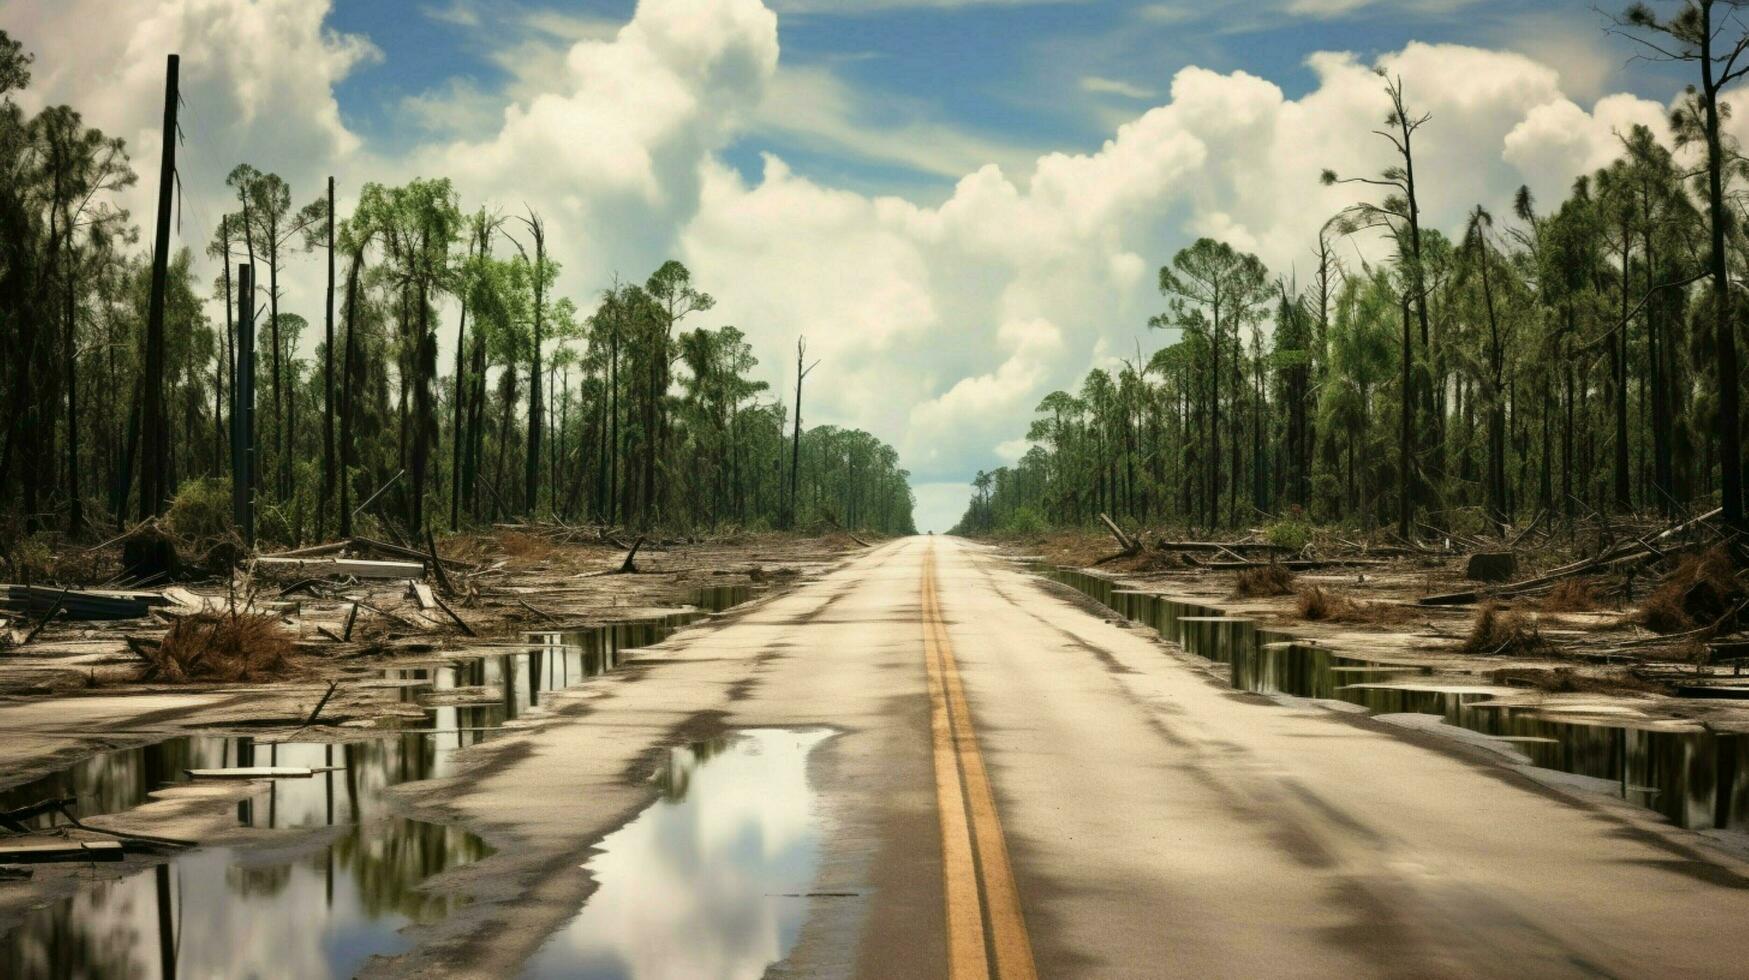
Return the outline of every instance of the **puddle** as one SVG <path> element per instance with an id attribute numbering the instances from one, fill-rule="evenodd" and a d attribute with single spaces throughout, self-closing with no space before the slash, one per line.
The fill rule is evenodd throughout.
<path id="1" fill-rule="evenodd" d="M 0 940 L 0 977 L 62 974 L 95 977 L 173 976 L 350 976 L 372 955 L 403 952 L 400 928 L 448 914 L 452 901 L 417 888 L 431 874 L 480 859 L 491 852 L 477 837 L 455 829 L 390 816 L 382 790 L 399 783 L 450 775 L 455 750 L 478 742 L 541 703 L 542 696 L 616 669 L 628 651 L 659 642 L 681 627 L 751 598 L 746 585 L 700 589 L 690 611 L 573 631 L 531 633 L 527 650 L 465 656 L 444 664 L 383 670 L 381 677 L 403 681 L 402 700 L 425 705 L 423 720 L 376 738 L 342 743 L 264 742 L 248 737 L 188 736 L 97 754 L 59 772 L 0 791 L 0 810 L 70 796 L 77 817 L 124 811 L 147 802 L 152 791 L 186 780 L 184 769 L 242 766 L 340 767 L 310 778 L 268 780 L 266 792 L 237 805 L 238 824 L 258 828 L 343 828 L 333 840 L 296 859 L 233 848 L 200 849 L 118 881 L 97 882 L 70 898 L 36 911 Z M 760 792 L 763 812 L 735 800 L 735 786 L 717 788 L 710 825 L 724 826 L 722 814 L 735 815 L 733 826 L 780 846 L 766 875 L 744 872 L 748 882 L 765 882 L 784 868 L 801 865 L 811 879 L 817 845 L 800 762 L 826 732 L 761 732 L 676 755 L 663 787 L 663 803 L 698 823 L 697 793 L 686 803 L 693 768 L 717 754 L 742 759 L 736 783 L 769 778 Z M 787 948 L 800 924 L 773 907 L 761 919 L 783 925 L 765 941 Z M 56 814 L 32 820 L 38 830 L 62 821 Z M 721 779 L 715 770 L 697 780 L 708 787 Z"/>
<path id="2" fill-rule="evenodd" d="M 1430 669 L 1343 656 L 1327 647 L 1294 639 L 1291 635 L 1257 628 L 1252 620 L 1226 616 L 1217 609 L 1117 587 L 1109 580 L 1082 572 L 1038 566 L 1039 574 L 1078 590 L 1129 619 L 1147 625 L 1191 653 L 1228 667 L 1228 681 L 1239 690 L 1343 701 L 1375 714 L 1422 714 L 1439 716 L 1448 724 L 1502 740 L 1502 747 L 1526 755 L 1536 766 L 1586 778 L 1594 785 L 1652 809 L 1684 828 L 1749 831 L 1749 736 L 1653 730 L 1581 720 L 1564 720 L 1535 709 L 1480 706 L 1492 698 L 1471 675 L 1434 678 Z"/>
<path id="3" fill-rule="evenodd" d="M 0 975 L 11 977 L 72 976 L 92 978 L 175 977 L 344 977 L 354 975 L 371 955 L 402 953 L 409 944 L 397 933 L 408 924 L 438 919 L 453 909 L 453 898 L 413 887 L 430 875 L 486 857 L 491 851 L 479 839 L 456 829 L 402 819 L 354 828 L 311 855 L 290 859 L 263 859 L 231 848 L 200 849 L 118 881 L 96 883 L 74 896 L 30 913 L 14 931 L 0 938 Z"/>
<path id="4" fill-rule="evenodd" d="M 808 891 L 819 865 L 821 831 L 815 795 L 808 785 L 805 766 L 810 752 L 833 734 L 828 730 L 756 729 L 674 750 L 655 778 L 660 797 L 638 817 L 603 840 L 599 852 L 583 866 L 600 884 L 575 919 L 550 938 L 528 964 L 523 975 L 530 978 L 759 977 L 791 951 L 805 917 Z"/>

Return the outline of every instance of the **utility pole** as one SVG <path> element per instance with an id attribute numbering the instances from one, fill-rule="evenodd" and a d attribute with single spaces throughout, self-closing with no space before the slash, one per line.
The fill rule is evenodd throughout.
<path id="1" fill-rule="evenodd" d="M 241 263 L 238 267 L 238 287 L 236 400 L 232 407 L 232 472 L 233 520 L 247 550 L 254 547 L 253 485 L 254 481 L 254 412 L 255 344 L 252 265 Z"/>
<path id="2" fill-rule="evenodd" d="M 171 53 L 167 59 L 159 195 L 145 341 L 143 386 L 144 442 L 141 469 L 140 515 L 142 520 L 161 514 L 170 492 L 166 479 L 168 458 L 168 425 L 164 404 L 164 313 L 177 128 L 179 56 Z"/>

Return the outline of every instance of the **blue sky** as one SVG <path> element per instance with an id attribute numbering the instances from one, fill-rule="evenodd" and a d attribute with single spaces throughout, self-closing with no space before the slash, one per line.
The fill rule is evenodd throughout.
<path id="1" fill-rule="evenodd" d="M 1426 0 L 1404 3 L 1357 0 L 1306 0 L 1303 6 L 1318 13 L 1292 13 L 1293 3 L 1220 4 L 1209 0 L 1045 0 L 797 0 L 775 3 L 785 67 L 827 69 L 862 97 L 870 124 L 921 118 L 1027 155 L 1050 149 L 1088 150 L 1109 136 L 1115 123 L 1163 100 L 1174 73 L 1187 65 L 1260 75 L 1297 98 L 1317 82 L 1304 60 L 1314 50 L 1345 50 L 1367 58 L 1417 39 L 1518 50 L 1555 65 L 1571 95 L 1601 95 L 1595 77 L 1606 76 L 1608 88 L 1665 96 L 1678 78 L 1669 68 L 1633 59 L 1632 45 L 1604 33 L 1605 20 L 1588 0 L 1527 3 L 1510 0 Z M 350 74 L 335 89 L 347 125 L 382 147 L 414 142 L 427 134 L 401 107 L 402 100 L 465 79 L 487 94 L 513 87 L 517 80 L 498 55 L 527 44 L 561 49 L 574 37 L 611 32 L 633 16 L 633 0 L 336 0 L 327 22 L 334 30 L 368 36 L 385 57 Z M 861 155 L 793 133 L 756 128 L 728 147 L 723 157 L 746 174 L 757 175 L 761 152 L 776 151 L 799 173 L 872 192 L 944 196 L 958 177 Z"/>

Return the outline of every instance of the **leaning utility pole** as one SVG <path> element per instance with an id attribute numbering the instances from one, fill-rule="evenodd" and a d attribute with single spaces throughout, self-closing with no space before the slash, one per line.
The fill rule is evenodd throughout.
<path id="1" fill-rule="evenodd" d="M 144 440 L 141 467 L 140 514 L 142 520 L 161 514 L 170 492 L 167 479 L 168 449 L 168 425 L 164 404 L 164 313 L 172 196 L 175 179 L 175 154 L 177 128 L 179 55 L 171 54 L 167 58 L 159 195 L 145 342 L 143 388 Z"/>
<path id="2" fill-rule="evenodd" d="M 254 487 L 255 345 L 252 265 L 241 263 L 238 267 L 238 287 L 236 400 L 232 407 L 232 477 L 233 521 L 247 549 L 254 547 Z"/>

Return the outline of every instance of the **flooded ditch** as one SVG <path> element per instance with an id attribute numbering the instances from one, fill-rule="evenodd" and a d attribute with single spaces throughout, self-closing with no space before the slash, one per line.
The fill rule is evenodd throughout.
<path id="1" fill-rule="evenodd" d="M 1221 610 L 1116 586 L 1111 580 L 1084 572 L 1038 566 L 1036 572 L 1089 596 L 1125 618 L 1147 626 L 1191 653 L 1226 667 L 1227 680 L 1236 690 L 1340 701 L 1359 706 L 1374 715 L 1411 714 L 1438 716 L 1447 724 L 1497 740 L 1503 748 L 1523 754 L 1535 766 L 1582 778 L 1588 788 L 1608 792 L 1656 811 L 1684 828 L 1749 831 L 1749 736 L 1607 724 L 1592 718 L 1569 720 L 1558 717 L 1558 708 L 1507 707 L 1494 703 L 1491 683 L 1470 675 L 1435 675 L 1427 668 L 1345 656 L 1328 647 L 1258 627 L 1254 620 L 1224 615 Z"/>
<path id="2" fill-rule="evenodd" d="M 423 716 L 347 742 L 274 742 L 246 736 L 184 736 L 97 754 L 47 776 L 0 790 L 0 810 L 69 796 L 78 817 L 125 811 L 145 803 L 155 790 L 186 781 L 186 769 L 249 766 L 336 768 L 311 777 L 268 780 L 263 791 L 237 804 L 238 825 L 263 829 L 335 828 L 301 849 L 215 847 L 195 850 L 118 880 L 95 881 L 72 896 L 32 911 L 0 940 L 0 976 L 350 976 L 371 956 L 403 952 L 402 927 L 447 915 L 454 900 L 419 888 L 431 875 L 481 859 L 491 851 L 479 838 L 458 829 L 394 816 L 383 790 L 396 784 L 449 775 L 455 750 L 484 740 L 540 704 L 543 696 L 609 672 L 622 664 L 624 652 L 658 643 L 680 628 L 750 598 L 746 585 L 700 590 L 691 611 L 577 630 L 529 633 L 526 648 L 449 655 L 440 663 L 382 669 L 376 678 L 399 682 L 401 700 L 421 706 Z M 48 829 L 59 817 L 35 818 L 35 829 Z"/>

